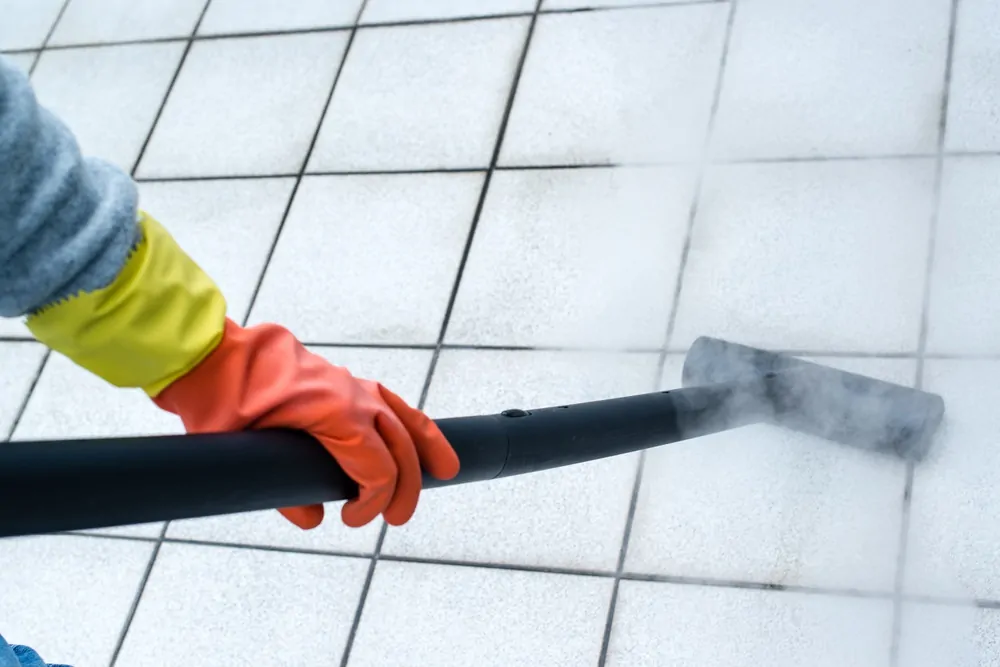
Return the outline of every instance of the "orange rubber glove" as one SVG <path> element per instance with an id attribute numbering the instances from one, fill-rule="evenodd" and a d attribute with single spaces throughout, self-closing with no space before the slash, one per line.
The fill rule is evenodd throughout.
<path id="1" fill-rule="evenodd" d="M 459 471 L 458 457 L 433 421 L 378 383 L 353 377 L 347 369 L 335 366 L 307 350 L 286 328 L 268 324 L 244 329 L 228 318 L 221 342 L 204 361 L 153 398 L 158 406 L 181 417 L 187 432 L 200 433 L 277 427 L 300 429 L 312 434 L 334 457 L 347 474 L 359 484 L 359 497 L 344 504 L 341 517 L 347 526 L 360 527 L 382 514 L 389 525 L 402 525 L 414 515 L 422 485 L 421 468 L 438 479 L 452 479 Z M 318 526 L 324 517 L 323 505 L 279 509 L 286 518 L 304 530 Z"/>
<path id="2" fill-rule="evenodd" d="M 37 339 L 115 386 L 140 388 L 160 407 L 180 416 L 188 432 L 214 432 L 252 428 L 292 428 L 306 431 L 318 439 L 359 486 L 359 497 L 344 505 L 343 521 L 350 526 L 362 526 L 382 514 L 390 525 L 404 524 L 413 514 L 422 485 L 421 466 L 437 478 L 449 479 L 459 472 L 458 458 L 434 423 L 376 382 L 356 379 L 350 373 L 307 351 L 288 330 L 271 324 L 244 329 L 226 317 L 226 302 L 217 285 L 177 244 L 164 227 L 142 211 L 136 221 L 142 237 L 113 281 L 108 286 L 54 303 L 32 314 L 26 323 Z M 302 528 L 313 528 L 323 520 L 322 505 L 283 509 L 284 516 Z"/>

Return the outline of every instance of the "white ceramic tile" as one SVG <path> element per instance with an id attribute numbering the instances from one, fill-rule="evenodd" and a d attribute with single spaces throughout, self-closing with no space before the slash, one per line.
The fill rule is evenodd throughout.
<path id="1" fill-rule="evenodd" d="M 0 441 L 6 437 L 31 387 L 45 353 L 45 348 L 40 344 L 24 342 L 0 342 L 0 382 Z"/>
<path id="2" fill-rule="evenodd" d="M 318 124 L 348 39 L 343 32 L 195 41 L 171 93 L 139 169 L 139 176 L 197 176 L 295 173 L 300 168 Z"/>
<path id="3" fill-rule="evenodd" d="M 584 169 L 580 170 L 501 171 L 494 174 L 461 283 L 446 341 L 453 343 L 524 345 L 634 346 L 655 348 L 662 347 L 693 195 L 693 172 L 683 169 Z"/>
<path id="4" fill-rule="evenodd" d="M 1000 275 L 995 259 L 1000 249 L 1000 233 L 995 224 L 995 212 L 1000 206 L 1000 158 L 948 158 L 945 163 L 934 256 L 927 347 L 931 353 L 995 353 L 1000 351 Z"/>
<path id="5" fill-rule="evenodd" d="M 439 332 L 482 185 L 482 173 L 309 177 L 302 181 L 252 314 L 252 320 L 282 322 L 306 342 L 435 343 Z"/>
<path id="6" fill-rule="evenodd" d="M 25 53 L 5 54 L 0 54 L 0 58 L 2 58 L 13 64 L 27 74 L 29 71 L 37 56 L 37 52 L 29 52 Z"/>
<path id="7" fill-rule="evenodd" d="M 438 667 L 535 667 L 539 665 L 597 665 L 612 586 L 611 579 L 382 561 L 377 565 L 350 659 L 351 667 L 382 667 L 386 665 L 434 665 Z"/>
<path id="8" fill-rule="evenodd" d="M 213 547 L 166 544 L 161 549 L 116 665 L 123 667 L 182 665 L 196 657 L 200 664 L 227 665 L 282 665 L 339 664 L 369 565 L 367 560 Z"/>
<path id="9" fill-rule="evenodd" d="M 199 34 L 237 33 L 324 28 L 353 25 L 361 5 L 361 0 L 212 0 L 199 29 Z"/>
<path id="10" fill-rule="evenodd" d="M 19 49 L 40 47 L 62 8 L 65 0 L 0 0 L 0 16 L 4 17 L 0 25 L 0 49 Z"/>
<path id="11" fill-rule="evenodd" d="M 1000 5 L 990 0 L 965 0 L 959 3 L 951 78 L 946 139 L 946 148 L 952 150 L 1000 150 L 1000 96 L 995 85 L 1000 75 L 1000 44 L 997 40 L 997 32 L 1000 25 Z"/>
<path id="12" fill-rule="evenodd" d="M 927 460 L 915 468 L 906 563 L 906 589 L 914 593 L 1000 600 L 1000 552 L 995 548 L 1000 535 L 995 517 L 1000 509 L 1000 493 L 994 472 L 1000 467 L 1000 454 L 996 446 L 1000 420 L 996 408 L 1000 393 L 996 380 L 1000 365 L 996 360 L 927 360 L 925 368 L 925 387 L 944 396 L 946 408 L 945 420 L 938 441 Z"/>
<path id="13" fill-rule="evenodd" d="M 310 171 L 480 167 L 488 167 L 529 21 L 523 18 L 446 24 L 365 29 L 357 33 L 309 164 Z"/>
<path id="14" fill-rule="evenodd" d="M 685 346 L 701 334 L 735 339 L 746 344 L 779 349 L 904 352 L 917 349 L 933 193 L 933 163 L 929 160 L 867 161 L 801 162 L 721 167 L 709 170 L 694 227 L 672 347 Z"/>
<path id="15" fill-rule="evenodd" d="M 362 15 L 362 23 L 432 19 L 492 15 L 497 14 L 534 11 L 536 0 L 423 0 L 418 3 L 411 0 L 369 0 Z"/>
<path id="16" fill-rule="evenodd" d="M 543 15 L 539 17 L 517 93 L 501 153 L 501 164 L 613 163 L 617 162 L 695 159 L 702 152 L 720 59 L 728 5 L 721 3 L 615 12 Z"/>
<path id="17" fill-rule="evenodd" d="M 628 572 L 830 588 L 892 591 L 895 578 L 905 480 L 905 463 L 765 424 L 667 445 L 648 451 L 626 562 Z M 811 361 L 911 386 L 915 376 L 915 362 L 907 360 L 852 360 L 824 358 Z M 679 388 L 682 357 L 669 357 L 662 387 Z"/>
<path id="18" fill-rule="evenodd" d="M 1000 612 L 994 609 L 981 609 L 971 606 L 958 606 L 909 603 L 903 606 L 899 647 L 899 667 L 1000 667 Z"/>
<path id="19" fill-rule="evenodd" d="M 500 480 L 426 491 L 414 518 L 403 527 L 389 529 L 383 548 L 385 554 L 491 562 L 611 570 L 616 567 L 636 471 L 637 455 L 627 455 L 589 463 Z M 440 358 L 428 398 L 427 410 L 433 417 L 494 413 L 510 407 L 535 408 L 652 391 L 657 358 L 656 354 L 591 354 L 544 352 L 444 351 Z"/>
<path id="20" fill-rule="evenodd" d="M 244 321 L 254 291 L 264 268 L 294 184 L 294 178 L 189 182 L 140 183 L 140 206 L 165 226 L 178 243 L 215 281 L 226 296 L 229 316 L 239 322 Z"/>
<path id="21" fill-rule="evenodd" d="M 57 115 L 73 131 L 84 155 L 107 159 L 126 171 L 131 170 L 148 135 L 184 49 L 182 43 L 163 43 L 108 47 L 100 47 L 47 51 L 40 56 L 32 80 L 39 101 Z"/>
<path id="22" fill-rule="evenodd" d="M 949 27 L 950 0 L 931 0 L 926 2 L 847 0 L 835 3 L 818 0 L 759 0 L 737 8 L 718 113 L 713 136 L 713 153 L 729 158 L 933 153 L 937 145 Z"/>
<path id="23" fill-rule="evenodd" d="M 174 0 L 167 2 L 160 0 L 71 0 L 50 40 L 50 44 L 57 45 L 178 37 L 188 37 L 192 32 L 207 0 Z"/>
<path id="24" fill-rule="evenodd" d="M 25 339 L 34 339 L 31 333 L 27 328 L 24 318 L 0 318 L 0 337 L 6 338 Z"/>
<path id="25" fill-rule="evenodd" d="M 14 436 L 17 440 L 75 439 L 97 437 L 120 437 L 138 435 L 178 434 L 184 431 L 180 420 L 173 415 L 161 410 L 140 390 L 117 388 L 56 352 L 49 357 Z"/>
<path id="26" fill-rule="evenodd" d="M 632 7 L 646 5 L 660 5 L 675 2 L 682 4 L 691 2 L 693 0 L 544 0 L 542 4 L 542 10 L 578 9 L 604 7 Z"/>
<path id="27" fill-rule="evenodd" d="M 73 536 L 45 536 L 0 540 L 0 606 L 1 632 L 9 642 L 31 646 L 50 662 L 73 665 L 105 665 L 109 663 L 153 549 L 151 543 Z"/>
<path id="28" fill-rule="evenodd" d="M 345 528 L 340 519 L 341 502 L 326 505 L 326 518 L 319 528 L 308 531 L 298 530 L 274 511 L 254 512 L 233 516 L 177 521 L 170 523 L 168 537 L 209 541 L 321 550 L 369 553 L 373 551 L 381 528 L 381 521 L 375 521 L 359 529 Z M 398 350 L 343 348 L 313 348 L 313 351 L 338 365 L 347 367 L 355 376 L 377 380 L 415 407 L 418 403 L 432 354 L 429 350 Z"/>
<path id="29" fill-rule="evenodd" d="M 892 629 L 892 603 L 888 600 L 831 597 L 810 594 L 623 581 L 619 591 L 607 662 L 608 667 L 623 667 L 637 665 L 697 665 L 705 667 L 749 667 L 756 665 L 791 667 L 806 665 L 813 667 L 884 667 L 889 663 Z"/>

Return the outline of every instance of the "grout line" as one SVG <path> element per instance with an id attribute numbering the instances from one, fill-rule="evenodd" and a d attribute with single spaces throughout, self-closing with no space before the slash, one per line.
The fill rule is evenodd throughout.
<path id="1" fill-rule="evenodd" d="M 483 183 L 466 242 L 443 319 L 439 335 L 429 365 L 418 403 L 418 409 L 424 409 L 452 312 L 463 273 L 482 211 L 491 179 L 497 164 L 506 129 L 520 79 L 527 57 L 542 0 L 537 0 L 536 5 L 526 32 L 523 48 L 512 78 L 511 87 L 499 128 L 489 168 L 484 177 Z M 363 614 L 368 595 L 387 532 L 388 526 L 384 521 L 366 577 L 342 656 L 340 667 L 347 667 Z"/>
<path id="2" fill-rule="evenodd" d="M 457 270 L 455 279 L 446 308 L 427 378 L 421 393 L 420 404 L 425 402 L 444 344 L 446 334 L 453 312 L 461 282 L 470 254 L 476 232 L 480 221 L 491 182 L 496 169 L 516 95 L 534 33 L 542 0 L 537 0 L 535 9 L 527 29 L 524 45 L 513 75 L 511 87 L 498 130 L 489 168 L 485 175 L 470 227 Z"/>
<path id="3" fill-rule="evenodd" d="M 161 117 L 170 95 L 183 67 L 192 46 L 192 40 L 204 18 L 212 0 L 206 0 L 182 53 L 170 82 L 163 94 L 163 98 L 130 172 L 130 176 L 134 179 L 138 169 Z M 108 667 L 115 667 L 118 658 L 134 619 L 151 574 L 156 562 L 169 526 L 169 522 L 165 522 L 150 557 L 147 567 L 136 591 L 134 599 L 118 637 Z"/>
<path id="4" fill-rule="evenodd" d="M 690 250 L 692 236 L 707 167 L 703 163 L 699 168 L 689 211 L 687 227 L 681 253 L 663 344 L 656 367 L 655 388 L 659 389 L 679 309 L 680 298 Z M 608 610 L 598 663 L 598 667 L 605 667 L 611 640 L 615 614 L 623 570 L 642 481 L 642 475 L 646 459 L 644 451 L 640 457 L 639 465 L 634 481 L 629 511 L 623 536 L 619 562 Z M 720 55 L 719 68 L 714 87 L 712 103 L 708 116 L 703 144 L 702 154 L 707 155 L 720 102 L 737 5 L 736 0 L 730 0 L 729 9 Z"/>
<path id="5" fill-rule="evenodd" d="M 169 37 L 161 37 L 139 38 L 90 42 L 81 42 L 54 44 L 47 45 L 44 49 L 46 51 L 63 51 L 77 49 L 88 49 L 159 44 L 191 42 L 193 38 L 186 36 L 173 36 Z"/>
<path id="6" fill-rule="evenodd" d="M 153 544 L 153 549 L 134 596 L 121 631 L 116 641 L 108 667 L 115 667 L 117 661 L 136 613 L 158 557 L 168 528 L 168 523 L 164 523 L 158 539 Z"/>
<path id="7" fill-rule="evenodd" d="M 521 572 L 610 579 L 619 578 L 624 581 L 747 590 L 754 590 L 824 596 L 882 600 L 888 601 L 894 598 L 895 592 L 886 591 L 789 584 L 781 584 L 757 581 L 623 571 L 620 575 L 615 571 L 541 565 L 384 554 L 379 553 L 378 560 L 387 562 Z M 373 559 L 374 553 L 357 552 L 236 543 L 224 541 L 114 534 L 80 531 L 52 533 L 51 535 L 153 544 L 159 543 L 261 551 L 277 553 L 326 556 L 334 558 Z M 905 594 L 900 597 L 907 602 L 988 609 L 1000 609 L 1000 599 L 951 597 L 922 594 Z"/>
<path id="8" fill-rule="evenodd" d="M 161 118 L 171 93 L 179 77 L 194 42 L 189 38 L 186 43 L 173 75 L 167 87 L 160 105 L 154 117 L 151 125 L 130 172 L 131 176 L 135 178 L 136 174 L 157 126 Z M 209 5 L 211 0 L 208 0 L 204 6 L 195 27 L 195 31 L 202 20 Z"/>
<path id="9" fill-rule="evenodd" d="M 484 561 L 469 561 L 432 557 L 380 555 L 381 560 L 389 562 L 481 569 L 572 576 L 582 576 L 609 579 L 615 576 L 615 572 L 602 570 L 569 568 L 565 567 Z"/>
<path id="10" fill-rule="evenodd" d="M 332 82 L 329 93 L 318 119 L 315 130 L 311 138 L 309 146 L 302 160 L 301 166 L 295 176 L 296 180 L 288 197 L 287 203 L 264 264 L 248 305 L 244 319 L 243 326 L 247 325 L 267 274 L 268 269 L 278 246 L 281 235 L 287 223 L 295 199 L 302 182 L 306 175 L 307 167 L 313 153 L 343 71 L 346 66 L 357 31 L 356 26 L 350 30 L 343 53 Z M 367 6 L 367 0 L 363 0 L 358 11 L 358 18 Z"/>
<path id="11" fill-rule="evenodd" d="M 881 154 L 872 155 L 758 158 L 730 160 L 705 160 L 704 165 L 715 167 L 802 163 L 887 161 L 900 160 L 935 160 L 937 155 L 925 154 Z M 512 164 L 496 165 L 493 170 L 503 172 L 620 169 L 651 169 L 673 167 L 697 167 L 697 163 L 685 161 L 658 161 L 650 162 L 582 163 Z M 350 176 L 471 173 L 485 173 L 489 171 L 487 167 L 447 167 L 357 170 L 306 171 L 304 176 Z M 274 173 L 222 175 L 190 175 L 135 177 L 136 182 L 171 182 L 295 178 L 299 173 L 278 172 Z M 1000 152 L 960 152 L 955 151 L 942 153 L 943 158 L 991 158 L 1000 157 Z M 714 3 L 720 0 L 710 0 Z"/>
<path id="12" fill-rule="evenodd" d="M 620 586 L 623 577 L 629 543 L 635 515 L 637 507 L 646 457 L 646 451 L 641 451 L 638 460 L 618 558 L 606 619 L 598 661 L 598 667 L 605 667 L 611 639 Z M 654 381 L 657 388 L 659 384 L 659 371 Z"/>
<path id="13" fill-rule="evenodd" d="M 134 177 L 135 182 L 143 183 L 201 182 L 224 181 L 255 180 L 263 180 L 287 178 L 295 178 L 299 175 L 296 173 L 275 173 L 270 174 L 230 175 L 194 176 L 172 176 Z"/>
<path id="14" fill-rule="evenodd" d="M 41 48 L 12 49 L 3 53 L 16 53 L 47 50 L 54 51 L 81 48 L 94 48 L 164 43 L 264 37 L 274 37 L 385 28 L 449 24 L 522 18 L 531 18 L 537 14 L 548 15 L 616 12 L 649 9 L 659 9 L 663 10 L 705 4 L 722 4 L 728 0 L 684 0 L 641 4 L 633 4 L 614 6 L 571 8 L 541 9 L 531 12 L 506 12 L 478 15 L 385 21 L 361 22 L 359 17 L 353 24 L 301 28 L 202 34 L 195 33 L 187 37 L 181 36 L 71 43 L 50 45 L 47 37 Z"/>
<path id="15" fill-rule="evenodd" d="M 931 160 L 937 158 L 937 153 L 906 153 L 902 154 L 841 155 L 821 156 L 787 156 L 771 157 L 737 158 L 725 160 L 716 160 L 708 162 L 714 166 L 731 165 L 755 165 L 801 163 L 846 162 L 894 161 L 911 160 Z"/>
<path id="16" fill-rule="evenodd" d="M 405 19 L 381 21 L 363 22 L 358 24 L 358 28 L 367 29 L 409 27 L 417 26 L 451 24 L 457 24 L 473 22 L 497 20 L 506 20 L 522 18 L 531 18 L 535 12 L 531 11 L 522 11 L 518 12 L 503 12 L 478 15 L 467 15 L 455 17 L 440 17 L 417 19 Z"/>
<path id="17" fill-rule="evenodd" d="M 930 309 L 930 303 L 938 225 L 941 213 L 945 148 L 956 35 L 959 0 L 952 0 L 950 9 L 947 48 L 941 98 L 931 212 L 929 224 L 925 277 L 916 362 L 915 386 L 919 389 L 923 388 Z M 914 486 L 914 462 L 907 462 L 905 482 L 901 513 L 901 523 L 898 546 L 893 601 L 893 619 L 890 654 L 890 667 L 898 667 L 900 659 L 899 646 L 902 629 L 902 606 L 904 599 L 904 590 Z"/>
<path id="18" fill-rule="evenodd" d="M 12 440 L 17 429 L 26 411 L 31 398 L 37 386 L 43 371 L 46 366 L 52 352 L 51 349 L 46 348 L 44 353 L 23 400 L 20 405 L 9 430 L 4 442 L 8 442 Z M 21 342 L 34 342 L 32 341 L 18 341 Z"/>
<path id="19" fill-rule="evenodd" d="M 359 597 L 358 602 L 344 647 L 339 667 L 348 667 L 351 653 L 363 615 L 365 605 L 372 583 L 376 568 L 381 556 L 381 551 L 387 532 L 388 525 L 383 521 L 376 544 L 374 553 L 370 557 L 370 561 Z"/>
<path id="20" fill-rule="evenodd" d="M 33 74 L 42 55 L 48 46 L 52 37 L 63 17 L 71 0 L 65 0 L 43 41 L 28 71 L 29 78 Z"/>
<path id="21" fill-rule="evenodd" d="M 652 9 L 661 9 L 708 4 L 724 4 L 730 0 L 666 0 L 659 2 L 634 3 L 609 6 L 588 6 L 573 8 L 540 9 L 540 14 L 546 15 L 557 14 L 600 13 L 611 11 L 622 11 Z"/>
<path id="22" fill-rule="evenodd" d="M 306 176 L 366 176 L 399 175 L 444 174 L 486 173 L 488 166 L 479 167 L 453 167 L 386 169 L 360 170 L 343 170 L 313 171 L 307 172 Z"/>

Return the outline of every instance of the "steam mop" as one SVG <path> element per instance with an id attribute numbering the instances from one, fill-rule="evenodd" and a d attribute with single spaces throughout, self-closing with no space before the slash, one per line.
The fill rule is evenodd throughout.
<path id="1" fill-rule="evenodd" d="M 424 476 L 425 488 L 471 483 L 513 476 L 610 457 L 758 423 L 775 424 L 833 441 L 916 462 L 924 458 L 945 411 L 939 395 L 704 336 L 694 343 L 685 357 L 681 389 L 540 409 L 510 409 L 498 414 L 441 419 L 436 422 L 459 456 L 461 472 L 448 482 Z M 358 489 L 320 444 L 306 434 L 294 431 L 263 430 L 216 434 L 53 441 L 23 441 L 0 445 L 0 538 L 219 515 L 350 499 Z"/>

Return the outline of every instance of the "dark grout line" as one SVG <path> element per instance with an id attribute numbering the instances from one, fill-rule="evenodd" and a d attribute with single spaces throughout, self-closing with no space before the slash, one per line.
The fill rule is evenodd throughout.
<path id="1" fill-rule="evenodd" d="M 46 349 L 36 371 L 23 400 L 20 405 L 9 429 L 6 437 L 3 442 L 10 442 L 13 438 L 16 431 L 22 420 L 42 374 L 52 353 L 50 349 Z M 19 342 L 34 342 L 32 341 L 16 341 Z"/>
<path id="2" fill-rule="evenodd" d="M 443 319 L 438 339 L 434 348 L 418 403 L 418 409 L 424 409 L 452 312 L 459 287 L 492 176 L 497 164 L 503 140 L 518 86 L 530 46 L 542 0 L 537 0 L 535 8 L 528 26 L 521 54 L 512 79 L 511 87 L 499 128 L 489 168 L 484 177 L 481 190 L 449 300 Z M 371 586 L 387 532 L 387 524 L 383 524 L 362 589 L 359 600 L 342 656 L 340 667 L 348 666 Z"/>
<path id="3" fill-rule="evenodd" d="M 369 176 L 402 175 L 445 174 L 457 174 L 484 173 L 488 171 L 488 166 L 480 167 L 455 167 L 421 168 L 385 169 L 363 170 L 343 170 L 321 171 L 310 171 L 306 173 L 306 177 L 317 176 Z"/>
<path id="4" fill-rule="evenodd" d="M 609 579 L 614 577 L 615 573 L 611 571 L 560 567 L 556 566 L 534 565 L 485 561 L 469 561 L 432 557 L 382 555 L 381 560 L 397 563 L 431 565 L 477 569 L 496 570 L 542 574 L 591 577 Z"/>
<path id="5" fill-rule="evenodd" d="M 278 37 L 341 32 L 354 32 L 355 28 L 354 24 L 347 25 L 321 26 L 284 30 L 280 29 L 256 31 L 248 31 L 225 33 L 204 33 L 195 35 L 194 41 L 215 41 L 227 39 L 247 39 L 271 37 Z"/>
<path id="6" fill-rule="evenodd" d="M 43 51 L 63 51 L 77 49 L 92 49 L 114 47 L 176 43 L 183 43 L 192 41 L 191 37 L 181 36 L 167 37 L 141 38 L 109 41 L 51 44 L 46 46 Z"/>
<path id="7" fill-rule="evenodd" d="M 136 614 L 143 595 L 162 547 L 168 524 L 164 524 L 161 530 L 159 538 L 153 543 L 153 549 L 134 596 L 121 631 L 116 641 L 108 667 L 115 667 L 130 628 Z"/>
<path id="8" fill-rule="evenodd" d="M 165 535 L 169 526 L 169 522 L 165 522 L 152 552 L 146 569 L 137 589 L 135 596 L 118 637 L 108 667 L 115 667 L 117 661 L 130 629 L 161 549 Z M 130 172 L 130 176 L 134 179 L 136 174 L 168 101 L 169 97 L 182 70 L 192 46 L 192 40 L 188 39 L 169 84 L 164 92 L 162 101 L 152 122 Z M 190 36 L 192 38 L 203 20 L 212 0 L 206 0 L 204 4 Z"/>
<path id="9" fill-rule="evenodd" d="M 371 556 L 356 608 L 342 654 L 340 663 L 340 667 L 347 667 L 360 624 L 363 617 L 364 609 L 374 576 L 375 570 L 380 559 L 382 549 L 387 531 L 387 524 L 383 522 L 376 544 L 375 551 Z"/>
<path id="10" fill-rule="evenodd" d="M 177 36 L 71 43 L 49 45 L 47 36 L 41 50 L 59 50 L 183 42 L 193 42 L 248 38 L 273 37 L 387 28 L 466 23 L 483 21 L 531 18 L 537 14 L 547 16 L 569 14 L 616 12 L 649 9 L 671 9 L 706 4 L 723 4 L 729 0 L 688 0 L 682 1 L 595 7 L 543 9 L 532 12 L 512 12 L 477 15 L 386 21 L 361 22 L 359 18 L 354 24 L 321 26 L 301 28 L 235 32 L 197 33 L 187 36 Z M 39 48 L 13 49 L 4 53 L 19 53 L 40 50 Z M 52 33 L 69 1 L 67 0 L 52 29 Z"/>
<path id="11" fill-rule="evenodd" d="M 886 591 L 776 583 L 734 579 L 657 574 L 643 572 L 607 570 L 513 563 L 385 554 L 380 553 L 377 560 L 405 564 L 415 564 L 596 578 L 638 582 L 776 592 L 890 601 L 896 596 L 894 592 Z M 236 543 L 224 541 L 114 534 L 83 531 L 69 531 L 50 535 L 153 544 L 171 544 L 217 548 L 226 548 L 289 554 L 324 556 L 334 558 L 373 559 L 373 553 Z M 1000 611 L 1000 601 L 986 598 L 965 598 L 919 594 L 901 594 L 903 602 L 949 606 L 972 607 Z M 382 531 L 387 533 L 387 525 L 383 523 Z M 165 535 L 166 525 L 160 534 Z"/>
<path id="12" fill-rule="evenodd" d="M 751 590 L 853 598 L 861 599 L 890 600 L 894 597 L 891 591 L 871 591 L 859 589 L 822 587 L 740 580 L 682 576 L 643 574 L 645 573 L 625 573 L 621 578 L 628 581 L 722 588 L 742 590 Z"/>
<path id="13" fill-rule="evenodd" d="M 456 273 L 456 277 L 451 290 L 427 378 L 421 393 L 420 401 L 421 405 L 426 401 L 451 319 L 464 272 L 470 255 L 476 232 L 484 209 L 487 196 L 497 165 L 522 74 L 527 58 L 537 22 L 540 7 L 543 0 L 537 0 L 535 9 L 527 29 L 524 45 L 514 72 L 510 90 L 498 130 L 493 152 L 491 157 L 489 169 L 485 175 L 468 234 Z"/>
<path id="14" fill-rule="evenodd" d="M 521 12 L 494 13 L 481 15 L 469 15 L 454 17 L 442 17 L 418 19 L 407 19 L 358 23 L 358 27 L 363 29 L 391 28 L 451 24 L 459 24 L 473 22 L 499 20 L 507 20 L 532 17 L 534 12 Z"/>
<path id="15" fill-rule="evenodd" d="M 676 0 L 669 1 L 646 3 L 635 3 L 607 6 L 591 6 L 572 8 L 542 9 L 539 14 L 546 15 L 559 14 L 602 13 L 612 11 L 627 11 L 634 10 L 675 8 L 709 4 L 725 4 L 731 0 Z"/>
<path id="16" fill-rule="evenodd" d="M 760 158 L 733 160 L 713 160 L 704 162 L 704 166 L 715 167 L 802 163 L 890 161 L 897 160 L 932 160 L 937 156 L 924 154 L 896 155 L 872 155 Z M 686 161 L 659 161 L 655 162 L 510 164 L 498 164 L 494 167 L 493 172 L 589 170 L 610 169 L 651 169 L 677 167 L 695 168 L 699 163 Z M 352 176 L 473 173 L 488 173 L 489 166 L 481 167 L 448 167 L 354 170 L 306 171 L 304 176 Z M 296 178 L 298 173 L 279 172 L 259 174 L 195 175 L 135 177 L 136 182 L 168 182 Z M 994 152 L 943 152 L 943 158 L 985 158 L 1000 157 L 1000 151 Z"/>
<path id="17" fill-rule="evenodd" d="M 924 385 L 924 372 L 929 324 L 931 294 L 938 226 L 941 213 L 945 148 L 950 97 L 950 90 L 954 58 L 959 0 L 952 0 L 950 10 L 944 77 L 943 76 L 935 165 L 932 205 L 930 216 L 921 315 L 916 362 L 915 386 L 921 390 Z M 914 462 L 907 462 L 901 513 L 901 524 L 898 545 L 893 602 L 894 606 L 890 656 L 890 667 L 899 667 L 900 661 L 899 647 L 902 630 L 902 608 L 914 488 Z"/>
<path id="18" fill-rule="evenodd" d="M 929 154 L 914 153 L 910 154 L 886 154 L 827 156 L 788 156 L 770 157 L 738 158 L 726 160 L 716 160 L 708 162 L 712 166 L 762 165 L 773 164 L 806 163 L 841 162 L 901 161 L 906 160 L 932 160 L 936 158 L 937 154 Z"/>
<path id="19" fill-rule="evenodd" d="M 57 15 L 45 37 L 28 71 L 29 78 L 34 72 L 43 53 L 48 47 L 50 41 L 65 13 L 71 0 L 64 0 L 64 1 Z"/>
<path id="20" fill-rule="evenodd" d="M 158 183 L 191 182 L 233 181 L 246 180 L 275 180 L 285 178 L 297 178 L 297 173 L 277 173 L 273 174 L 226 175 L 198 176 L 177 176 L 155 177 L 135 177 L 134 180 L 140 183 Z"/>
<path id="21" fill-rule="evenodd" d="M 248 323 L 258 298 L 269 267 L 278 246 L 281 235 L 286 225 L 298 191 L 306 175 L 308 165 L 316 145 L 343 71 L 346 66 L 357 31 L 355 27 L 350 32 L 339 64 L 336 71 L 328 94 L 318 120 L 308 148 L 302 159 L 301 165 L 295 176 L 296 180 L 289 195 L 285 209 L 264 263 L 247 308 L 243 323 L 244 327 Z M 368 0 L 363 0 L 360 6 L 358 18 L 364 10 Z"/>
<path id="22" fill-rule="evenodd" d="M 139 151 L 135 161 L 130 171 L 131 177 L 135 178 L 136 174 L 150 142 L 167 104 L 171 93 L 178 79 L 192 47 L 192 42 L 189 38 L 186 43 L 173 75 L 167 87 L 160 105 L 153 119 L 151 126 Z M 198 22 L 200 24 L 210 0 L 206 3 Z"/>
<path id="23" fill-rule="evenodd" d="M 662 351 L 658 348 L 611 348 L 589 347 L 555 346 L 532 346 L 481 344 L 415 343 L 363 343 L 341 342 L 303 342 L 306 346 L 318 348 L 371 349 L 406 350 L 456 351 L 513 352 L 552 352 L 610 354 L 658 354 Z"/>
<path id="24" fill-rule="evenodd" d="M 605 667 L 611 640 L 621 581 L 624 574 L 628 548 L 639 498 L 646 455 L 646 451 L 641 451 L 638 460 L 618 558 L 606 618 L 598 660 L 598 667 Z M 654 382 L 654 389 L 659 387 L 662 370 L 658 369 Z"/>
<path id="25" fill-rule="evenodd" d="M 687 226 L 672 297 L 663 344 L 657 362 L 654 388 L 659 390 L 679 310 L 680 299 L 689 256 L 693 232 L 707 167 L 699 167 L 689 212 Z M 609 605 L 598 663 L 598 667 L 605 667 L 612 637 L 615 615 L 623 570 L 642 481 L 642 475 L 645 463 L 645 451 L 641 456 L 633 485 L 631 502 L 622 541 L 619 564 Z M 719 69 L 714 86 L 712 103 L 707 121 L 702 153 L 707 155 L 720 102 L 737 5 L 735 0 L 731 0 L 720 54 Z"/>

